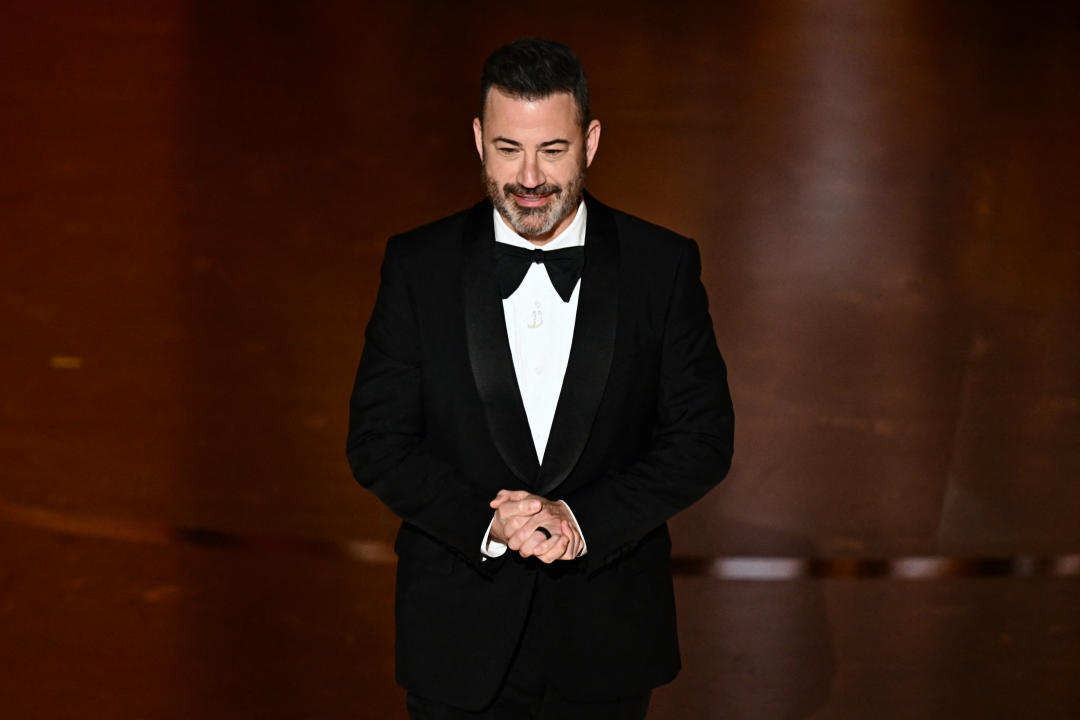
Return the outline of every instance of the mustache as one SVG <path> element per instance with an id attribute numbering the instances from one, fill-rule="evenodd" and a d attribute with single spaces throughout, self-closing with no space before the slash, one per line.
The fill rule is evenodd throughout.
<path id="1" fill-rule="evenodd" d="M 534 196 L 557 195 L 561 195 L 563 191 L 562 186 L 555 184 L 544 184 L 530 188 L 514 183 L 508 183 L 503 186 L 503 191 L 507 196 L 514 195 Z"/>

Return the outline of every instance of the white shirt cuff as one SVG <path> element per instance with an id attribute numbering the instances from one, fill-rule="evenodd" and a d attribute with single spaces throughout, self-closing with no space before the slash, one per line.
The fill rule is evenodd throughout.
<path id="1" fill-rule="evenodd" d="M 501 557 L 507 550 L 507 545 L 496 540 L 490 539 L 490 532 L 494 519 L 494 515 L 484 535 L 480 548 L 482 556 L 482 561 L 488 558 L 494 558 Z"/>

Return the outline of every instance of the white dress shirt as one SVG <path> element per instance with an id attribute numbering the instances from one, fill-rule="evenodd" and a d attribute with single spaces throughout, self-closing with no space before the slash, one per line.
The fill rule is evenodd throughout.
<path id="1" fill-rule="evenodd" d="M 581 286 L 581 280 L 575 285 L 569 301 L 563 301 L 553 286 L 543 264 L 533 262 L 518 289 L 502 301 L 507 334 L 518 385 L 538 459 L 542 463 L 569 359 Z M 540 249 L 547 251 L 584 245 L 587 215 L 585 203 L 581 201 L 571 225 Z M 519 235 L 507 225 L 497 210 L 493 210 L 495 241 L 534 251 L 537 246 Z M 491 557 L 501 556 L 506 550 L 506 545 L 489 538 L 490 524 L 481 544 L 482 554 Z"/>

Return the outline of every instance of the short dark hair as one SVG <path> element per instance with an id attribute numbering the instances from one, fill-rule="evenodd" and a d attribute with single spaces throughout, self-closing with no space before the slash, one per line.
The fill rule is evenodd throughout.
<path id="1" fill-rule="evenodd" d="M 591 119 L 589 107 L 589 90 L 584 71 L 577 57 L 569 47 L 561 43 L 535 38 L 518 40 L 497 49 L 485 61 L 482 74 L 479 113 L 481 124 L 489 91 L 493 86 L 511 97 L 532 101 L 546 98 L 556 93 L 566 92 L 571 94 L 576 104 L 581 126 L 586 132 Z"/>

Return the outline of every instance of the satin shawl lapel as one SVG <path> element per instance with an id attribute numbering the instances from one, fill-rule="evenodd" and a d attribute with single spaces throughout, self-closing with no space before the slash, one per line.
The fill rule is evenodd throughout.
<path id="1" fill-rule="evenodd" d="M 564 481 L 578 461 L 585 446 L 608 379 L 613 355 L 618 305 L 619 244 L 614 220 L 609 209 L 586 194 L 587 220 L 584 266 L 573 341 L 566 371 L 536 490 L 538 494 L 545 495 Z"/>
<path id="2" fill-rule="evenodd" d="M 490 202 L 484 201 L 473 208 L 465 228 L 463 278 L 465 324 L 469 357 L 475 382 L 483 405 L 489 430 L 500 455 L 513 473 L 529 488 L 536 488 L 539 464 L 517 382 L 508 340 L 502 303 L 495 280 L 493 211 Z"/>

